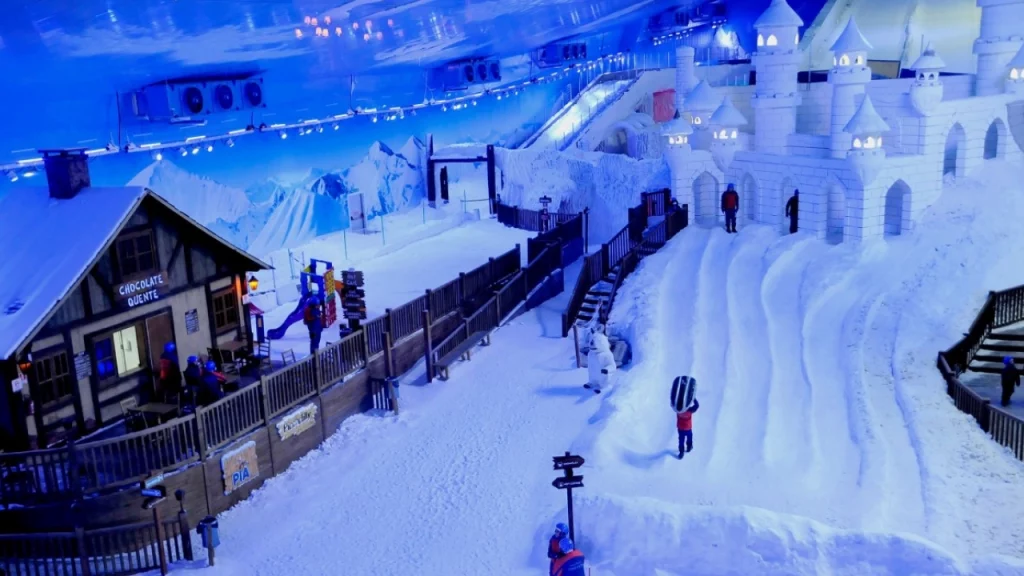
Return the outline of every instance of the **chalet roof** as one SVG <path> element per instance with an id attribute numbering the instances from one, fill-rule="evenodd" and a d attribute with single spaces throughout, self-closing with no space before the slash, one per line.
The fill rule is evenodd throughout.
<path id="1" fill-rule="evenodd" d="M 691 135 L 694 131 L 689 122 L 677 117 L 663 124 L 661 129 L 663 134 L 668 135 Z"/>
<path id="2" fill-rule="evenodd" d="M 889 131 L 890 127 L 878 113 L 875 108 L 869 96 L 865 95 L 858 109 L 854 115 L 844 128 L 844 131 L 853 135 L 881 134 Z"/>
<path id="3" fill-rule="evenodd" d="M 698 111 L 713 111 L 719 106 L 721 99 L 705 78 L 688 94 L 684 100 L 683 106 L 684 110 L 689 112 Z"/>
<path id="4" fill-rule="evenodd" d="M 196 229 L 192 234 L 205 234 L 210 240 L 239 254 L 254 270 L 269 269 L 267 264 L 232 245 L 193 220 L 155 193 L 142 187 L 102 188 L 85 188 L 72 198 L 59 200 L 50 197 L 48 187 L 14 188 L 0 200 L 0 296 L 0 359 L 8 358 L 33 338 L 90 271 L 98 259 L 108 248 L 145 199 L 150 198 L 166 207 Z"/>
<path id="5" fill-rule="evenodd" d="M 771 27 L 782 27 L 797 28 L 802 27 L 804 23 L 800 17 L 788 4 L 785 0 L 773 0 L 769 6 L 754 23 L 754 28 Z"/>
<path id="6" fill-rule="evenodd" d="M 728 96 L 723 99 L 721 104 L 715 111 L 710 119 L 710 124 L 719 126 L 730 127 L 736 127 L 748 124 L 747 120 L 739 110 L 732 104 L 731 100 Z"/>
<path id="7" fill-rule="evenodd" d="M 1024 44 L 1014 57 L 1009 63 L 1007 67 L 1010 68 L 1024 68 Z"/>
<path id="8" fill-rule="evenodd" d="M 925 49 L 917 60 L 909 68 L 916 71 L 939 70 L 945 68 L 946 64 L 941 58 L 937 56 L 935 50 L 930 46 Z"/>
<path id="9" fill-rule="evenodd" d="M 846 27 L 833 44 L 830 50 L 835 53 L 865 52 L 870 51 L 873 47 L 862 34 L 857 25 L 854 17 L 851 16 L 847 23 Z"/>

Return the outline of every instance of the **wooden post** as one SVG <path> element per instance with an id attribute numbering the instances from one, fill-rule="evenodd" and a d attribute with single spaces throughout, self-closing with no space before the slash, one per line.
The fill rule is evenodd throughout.
<path id="1" fill-rule="evenodd" d="M 178 519 L 182 542 L 184 559 L 191 561 L 194 559 L 194 555 L 190 535 L 190 529 L 187 514 L 183 507 L 183 498 L 178 515 Z"/>
<path id="2" fill-rule="evenodd" d="M 583 218 L 583 222 L 584 246 L 584 252 L 585 254 L 589 253 L 589 206 L 582 211 Z"/>
<path id="3" fill-rule="evenodd" d="M 431 383 L 433 378 L 432 351 L 432 340 L 430 318 L 430 313 L 428 309 L 422 311 L 423 317 L 424 327 L 423 331 L 424 337 L 426 378 L 428 383 Z"/>
<path id="4" fill-rule="evenodd" d="M 159 511 L 159 506 L 153 506 L 153 518 L 155 526 L 158 551 L 158 555 L 160 566 L 160 572 L 162 576 L 166 576 L 168 572 L 168 567 L 166 551 L 164 539 L 164 533 Z"/>
<path id="5" fill-rule="evenodd" d="M 322 394 L 324 378 L 322 377 L 320 351 L 317 349 L 314 354 L 314 368 L 316 372 L 316 378 L 317 382 L 316 395 L 317 403 L 319 410 L 323 441 L 328 438 L 329 433 L 325 416 L 326 412 L 324 406 Z M 337 348 L 340 350 L 340 346 Z"/>
<path id="6" fill-rule="evenodd" d="M 268 432 L 268 442 L 270 439 L 270 429 L 271 411 L 268 392 L 266 381 L 261 373 L 259 383 L 264 415 L 264 425 Z M 272 472 L 275 471 L 273 449 L 268 450 Z"/>
<path id="7" fill-rule="evenodd" d="M 573 327 L 574 344 L 575 350 L 576 364 L 577 368 L 581 368 L 582 366 L 581 362 L 580 345 L 579 341 L 578 328 L 574 322 Z"/>
<path id="8" fill-rule="evenodd" d="M 79 474 L 78 455 L 74 440 L 69 440 L 67 444 L 69 476 L 73 498 L 76 503 L 81 497 L 83 489 Z"/>
<path id="9" fill-rule="evenodd" d="M 85 529 L 77 525 L 74 530 L 79 566 L 82 576 L 91 576 L 91 571 L 89 561 L 89 554 L 86 548 Z"/>
<path id="10" fill-rule="evenodd" d="M 425 289 L 425 301 L 424 310 L 428 312 L 424 325 L 427 326 L 429 325 L 430 315 L 429 313 L 431 309 L 432 299 L 432 289 Z"/>
<path id="11" fill-rule="evenodd" d="M 522 267 L 522 252 L 520 244 L 516 242 L 515 249 L 517 257 L 516 259 L 514 272 L 519 271 Z"/>
<path id="12" fill-rule="evenodd" d="M 465 282 L 466 273 L 460 272 L 459 275 L 459 284 L 458 282 L 459 290 L 459 304 L 460 306 L 467 298 Z"/>
<path id="13" fill-rule="evenodd" d="M 396 398 L 394 398 L 393 378 L 395 378 L 395 370 L 391 336 L 391 333 L 385 333 L 384 338 L 385 350 L 385 390 L 388 399 L 391 403 L 392 410 L 398 415 L 398 403 Z"/>
<path id="14" fill-rule="evenodd" d="M 488 282 L 488 286 L 492 286 L 495 281 L 495 260 L 493 257 L 489 257 L 487 265 L 488 265 L 487 272 Z"/>
<path id="15" fill-rule="evenodd" d="M 206 455 L 206 449 L 205 427 L 203 421 L 202 414 L 203 407 L 198 407 L 194 414 L 196 421 L 197 439 L 198 449 L 200 456 L 200 462 L 205 461 Z"/>
<path id="16" fill-rule="evenodd" d="M 610 259 L 609 250 L 609 245 L 605 242 L 601 247 L 601 268 L 600 277 L 595 279 L 590 279 L 592 283 L 600 280 L 606 275 L 610 272 L 609 259 Z"/>
<path id="17" fill-rule="evenodd" d="M 385 327 L 386 333 L 390 335 L 394 333 L 392 325 L 392 314 L 391 316 L 392 308 L 385 308 Z"/>

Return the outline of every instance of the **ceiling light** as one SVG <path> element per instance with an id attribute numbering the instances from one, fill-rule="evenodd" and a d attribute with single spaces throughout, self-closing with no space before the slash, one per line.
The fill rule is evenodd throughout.
<path id="1" fill-rule="evenodd" d="M 11 182 L 15 182 L 19 179 L 18 175 L 15 171 L 11 170 L 7 170 L 6 174 L 8 178 Z"/>
<path id="2" fill-rule="evenodd" d="M 199 146 L 194 146 L 191 150 L 191 154 L 195 155 L 198 154 L 200 150 Z"/>
<path id="3" fill-rule="evenodd" d="M 188 155 L 188 151 L 184 148 L 181 148 L 180 150 L 180 154 L 182 157 L 186 157 Z"/>
<path id="4" fill-rule="evenodd" d="M 234 146 L 234 142 L 233 139 L 229 138 L 228 138 L 225 143 L 226 146 L 230 148 Z"/>
<path id="5" fill-rule="evenodd" d="M 318 133 L 322 133 L 324 132 L 324 128 L 322 125 L 318 125 L 316 129 L 316 130 Z"/>
<path id="6" fill-rule="evenodd" d="M 287 136 L 287 132 L 283 131 L 282 130 L 279 134 L 279 135 L 282 140 L 287 139 L 288 135 Z"/>
<path id="7" fill-rule="evenodd" d="M 334 123 L 333 125 L 333 129 L 336 131 L 339 130 L 340 126 L 338 123 Z"/>
<path id="8" fill-rule="evenodd" d="M 156 161 L 160 161 L 164 158 L 162 152 L 158 151 L 154 151 L 152 155 L 152 158 Z"/>
<path id="9" fill-rule="evenodd" d="M 364 41 L 368 41 L 370 37 L 370 34 L 368 33 L 364 33 L 363 36 Z"/>
<path id="10" fill-rule="evenodd" d="M 214 146 L 212 143 L 208 143 L 210 144 L 207 144 L 206 151 L 208 152 L 212 152 L 214 148 Z"/>
<path id="11" fill-rule="evenodd" d="M 378 118 L 375 114 L 372 118 L 372 122 L 375 123 L 379 122 L 378 121 Z"/>
<path id="12" fill-rule="evenodd" d="M 22 176 L 27 177 L 25 178 L 30 178 L 38 174 L 38 170 L 37 169 L 33 167 L 29 167 L 22 172 Z"/>

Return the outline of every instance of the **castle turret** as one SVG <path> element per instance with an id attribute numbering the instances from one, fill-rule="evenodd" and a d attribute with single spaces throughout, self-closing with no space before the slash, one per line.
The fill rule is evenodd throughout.
<path id="1" fill-rule="evenodd" d="M 720 97 L 716 94 L 714 89 L 706 80 L 702 80 L 688 95 L 684 100 L 682 110 L 688 114 L 693 125 L 694 129 L 702 129 L 706 128 L 713 112 L 717 109 L 721 101 Z"/>
<path id="2" fill-rule="evenodd" d="M 1010 62 L 1006 72 L 1007 76 L 1007 91 L 1017 95 L 1024 94 L 1024 45 L 1021 48 Z"/>
<path id="3" fill-rule="evenodd" d="M 915 71 L 915 80 L 910 89 L 910 96 L 911 102 L 915 109 L 923 115 L 929 115 L 942 100 L 943 94 L 943 85 L 940 78 L 940 71 L 946 67 L 944 61 L 936 55 L 935 50 L 929 46 L 913 64 L 910 68 Z"/>
<path id="4" fill-rule="evenodd" d="M 1020 32 L 1021 23 L 1024 22 L 1024 0 L 977 0 L 977 5 L 981 10 L 981 27 L 979 36 L 975 41 L 973 51 L 977 59 L 976 83 L 975 88 L 976 95 L 981 96 L 1003 93 L 1006 87 L 1006 76 L 1007 66 L 1024 42 Z"/>
<path id="5" fill-rule="evenodd" d="M 694 72 L 695 51 L 693 47 L 687 46 L 681 46 L 676 49 L 676 75 L 675 96 L 676 110 L 682 111 L 685 99 L 694 88 L 698 82 Z"/>
<path id="6" fill-rule="evenodd" d="M 735 108 L 730 99 L 726 97 L 712 115 L 709 122 L 709 127 L 713 135 L 711 146 L 711 151 L 717 166 L 724 172 L 728 169 L 737 148 L 739 127 L 747 124 L 747 120 L 739 110 Z"/>
<path id="7" fill-rule="evenodd" d="M 843 131 L 852 138 L 851 146 L 847 153 L 847 157 L 859 174 L 862 184 L 866 185 L 873 181 L 885 157 L 885 152 L 883 148 L 883 134 L 890 132 L 890 127 L 878 113 L 868 95 L 864 96 L 856 112 L 844 128 Z"/>
<path id="8" fill-rule="evenodd" d="M 796 112 L 801 100 L 798 90 L 798 76 L 801 57 L 799 50 L 799 29 L 803 24 L 802 18 L 783 0 L 773 0 L 766 11 L 756 20 L 754 25 L 757 32 L 757 50 L 752 56 L 752 62 L 756 71 L 756 85 L 751 101 L 755 116 L 754 148 L 758 151 L 780 154 L 786 154 L 788 136 L 796 132 Z"/>
<path id="9" fill-rule="evenodd" d="M 831 155 L 835 158 L 844 158 L 851 146 L 850 135 L 843 130 L 857 110 L 857 98 L 865 92 L 866 85 L 871 81 L 872 73 L 867 63 L 867 54 L 872 48 L 857 26 L 855 19 L 851 17 L 843 31 L 831 47 L 834 57 L 834 66 L 829 75 L 829 81 L 832 86 L 831 119 L 830 125 L 831 145 Z"/>
<path id="10" fill-rule="evenodd" d="M 684 168 L 690 152 L 689 137 L 694 133 L 691 124 L 678 116 L 676 118 L 664 124 L 662 130 L 665 144 L 664 151 L 666 160 L 670 167 L 672 195 L 681 203 L 693 206 L 692 187 L 685 179 L 690 175 Z"/>

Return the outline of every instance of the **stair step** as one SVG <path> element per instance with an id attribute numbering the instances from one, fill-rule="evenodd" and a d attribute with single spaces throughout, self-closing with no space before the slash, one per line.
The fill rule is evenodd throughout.
<path id="1" fill-rule="evenodd" d="M 1002 365 L 1004 355 L 976 354 L 973 360 L 980 363 L 989 362 Z M 1011 355 L 1016 363 L 1024 363 L 1024 355 L 1016 356 Z"/>
<path id="2" fill-rule="evenodd" d="M 993 332 L 988 335 L 987 340 L 994 340 L 1013 341 L 1024 342 L 1024 334 L 1004 333 L 999 333 Z"/>
<path id="3" fill-rule="evenodd" d="M 591 314 L 595 312 L 597 309 L 597 307 L 584 305 L 580 309 L 580 313 L 587 313 Z"/>
<path id="4" fill-rule="evenodd" d="M 1002 365 L 993 364 L 987 363 L 981 364 L 973 364 L 967 368 L 972 372 L 984 373 L 999 374 L 1002 372 Z"/>
<path id="5" fill-rule="evenodd" d="M 607 290 L 590 290 L 592 291 L 588 292 L 588 296 L 597 296 L 602 297 L 610 296 L 611 292 Z"/>
<path id="6" fill-rule="evenodd" d="M 1016 344 L 992 344 L 984 343 L 978 348 L 982 350 L 1005 352 L 1018 352 L 1024 355 L 1024 343 Z"/>
<path id="7" fill-rule="evenodd" d="M 586 322 L 591 320 L 594 317 L 590 314 L 588 314 L 581 311 L 579 315 L 578 316 L 578 321 Z"/>

